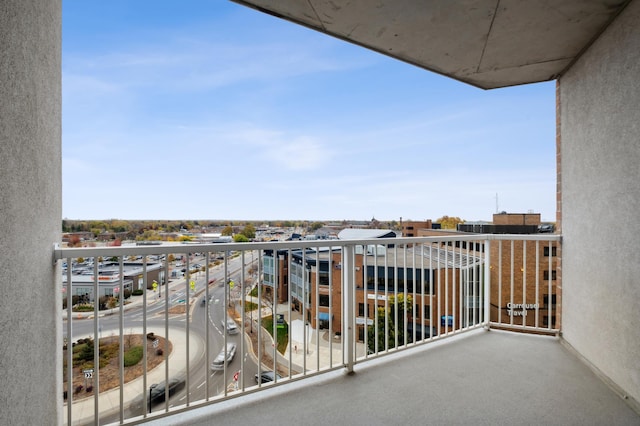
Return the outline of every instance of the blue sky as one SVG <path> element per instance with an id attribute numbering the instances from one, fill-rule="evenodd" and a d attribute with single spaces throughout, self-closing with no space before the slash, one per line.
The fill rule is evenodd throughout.
<path id="1" fill-rule="evenodd" d="M 436 219 L 446 214 L 469 220 L 490 220 L 496 209 L 496 193 L 500 211 L 542 213 L 542 220 L 555 221 L 555 82 L 486 91 L 480 90 L 228 1 L 127 1 L 64 0 L 63 9 L 63 217 L 70 219 L 200 219 L 272 220 L 283 219 L 330 220 L 354 219 L 405 220 Z"/>

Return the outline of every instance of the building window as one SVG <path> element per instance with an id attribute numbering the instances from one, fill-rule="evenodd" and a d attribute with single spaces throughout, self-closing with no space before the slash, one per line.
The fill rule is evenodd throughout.
<path id="1" fill-rule="evenodd" d="M 359 303 L 358 308 L 358 316 L 362 317 L 365 316 L 365 304 L 363 303 Z"/>
<path id="2" fill-rule="evenodd" d="M 543 279 L 547 281 L 549 280 L 549 271 L 547 270 L 546 269 L 543 273 Z M 551 276 L 551 280 L 556 280 L 556 270 L 553 270 Z"/>
<path id="3" fill-rule="evenodd" d="M 430 311 L 430 305 L 423 305 L 424 307 L 424 312 L 423 319 L 429 319 L 431 314 Z"/>
<path id="4" fill-rule="evenodd" d="M 549 300 L 549 296 L 548 294 L 544 294 L 543 300 L 544 306 L 548 306 Z M 556 294 L 552 294 L 551 302 L 554 307 L 556 304 Z"/>
<path id="5" fill-rule="evenodd" d="M 549 317 L 548 315 L 544 315 L 543 318 L 543 325 L 545 326 L 549 326 Z M 551 316 L 551 326 L 555 326 L 556 322 L 556 316 L 554 315 L 555 316 Z"/>
<path id="6" fill-rule="evenodd" d="M 551 256 L 553 257 L 557 256 L 557 247 L 553 246 L 552 248 L 551 246 Z M 549 257 L 549 251 L 550 253 L 549 246 L 545 246 L 544 249 L 544 255 L 545 257 Z"/>
<path id="7" fill-rule="evenodd" d="M 329 305 L 329 295 L 324 295 L 320 294 L 319 297 L 319 306 L 328 307 Z"/>
<path id="8" fill-rule="evenodd" d="M 319 284 L 321 285 L 328 286 L 330 283 L 328 273 L 324 272 L 320 272 L 319 275 Z"/>

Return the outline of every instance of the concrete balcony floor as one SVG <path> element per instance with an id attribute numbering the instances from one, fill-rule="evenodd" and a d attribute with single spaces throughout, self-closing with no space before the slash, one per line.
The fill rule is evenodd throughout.
<path id="1" fill-rule="evenodd" d="M 454 425 L 458 424 L 491 425 L 513 424 L 538 425 L 640 425 L 640 416 L 617 394 L 556 338 L 492 330 L 479 330 L 356 365 L 352 376 L 338 370 L 208 406 L 153 420 L 151 424 L 227 425 L 396 425 Z"/>

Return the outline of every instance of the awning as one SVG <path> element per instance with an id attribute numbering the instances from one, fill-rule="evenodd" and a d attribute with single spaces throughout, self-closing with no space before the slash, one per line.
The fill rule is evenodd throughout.
<path id="1" fill-rule="evenodd" d="M 324 321 L 329 321 L 330 317 L 329 313 L 323 312 L 319 312 L 318 315 L 319 320 Z"/>

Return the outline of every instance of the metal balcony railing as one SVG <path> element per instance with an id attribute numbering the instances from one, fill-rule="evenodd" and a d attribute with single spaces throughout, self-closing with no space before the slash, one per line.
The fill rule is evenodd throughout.
<path id="1" fill-rule="evenodd" d="M 134 245 L 118 247 L 60 248 L 54 252 L 63 272 L 63 287 L 65 423 L 70 424 L 132 424 L 210 404 L 281 383 L 337 369 L 352 370 L 355 364 L 477 328 L 500 327 L 528 332 L 558 334 L 560 327 L 560 296 L 556 289 L 560 236 L 554 235 L 484 235 L 358 240 L 330 240 L 251 243 Z"/>

